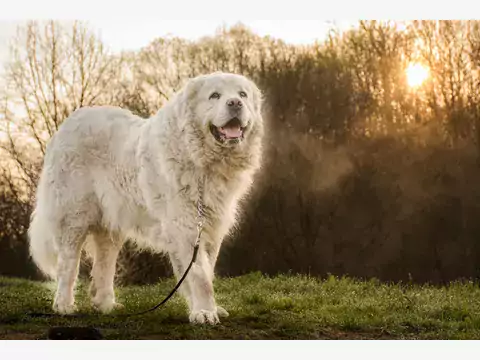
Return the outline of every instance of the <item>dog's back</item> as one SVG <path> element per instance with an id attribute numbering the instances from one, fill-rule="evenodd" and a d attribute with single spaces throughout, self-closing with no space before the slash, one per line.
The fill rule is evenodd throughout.
<path id="1" fill-rule="evenodd" d="M 102 107 L 81 108 L 73 113 L 63 123 L 48 145 L 37 190 L 36 204 L 29 230 L 30 249 L 32 257 L 42 271 L 51 277 L 55 277 L 56 269 L 56 251 L 55 237 L 60 236 L 61 231 L 60 227 L 83 228 L 96 225 L 98 221 L 120 223 L 121 210 L 128 206 L 127 201 L 135 202 L 139 196 L 136 180 L 136 147 L 143 120 L 120 108 Z"/>

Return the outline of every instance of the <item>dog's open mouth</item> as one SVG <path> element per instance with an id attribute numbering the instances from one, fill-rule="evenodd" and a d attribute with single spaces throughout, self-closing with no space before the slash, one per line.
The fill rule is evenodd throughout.
<path id="1" fill-rule="evenodd" d="M 239 118 L 234 118 L 224 125 L 225 126 L 218 127 L 212 124 L 210 126 L 210 131 L 217 141 L 224 143 L 227 141 L 232 142 L 238 142 L 243 139 L 245 127 L 242 127 Z"/>

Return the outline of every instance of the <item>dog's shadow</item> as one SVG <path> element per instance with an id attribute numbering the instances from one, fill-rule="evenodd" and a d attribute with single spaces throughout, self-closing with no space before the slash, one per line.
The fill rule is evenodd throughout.
<path id="1" fill-rule="evenodd" d="M 52 340 L 100 340 L 104 339 L 102 333 L 96 328 L 91 326 L 81 327 L 68 327 L 65 326 L 61 327 L 52 327 L 48 330 L 47 339 Z"/>

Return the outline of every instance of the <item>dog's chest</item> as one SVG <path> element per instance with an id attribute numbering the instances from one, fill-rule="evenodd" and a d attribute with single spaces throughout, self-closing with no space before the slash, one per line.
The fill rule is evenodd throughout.
<path id="1" fill-rule="evenodd" d="M 212 180 L 207 178 L 204 185 L 204 204 L 208 213 L 212 219 L 221 219 L 226 216 L 230 215 L 229 213 L 235 210 L 236 202 L 239 190 L 239 182 L 235 179 L 226 180 L 221 178 Z"/>

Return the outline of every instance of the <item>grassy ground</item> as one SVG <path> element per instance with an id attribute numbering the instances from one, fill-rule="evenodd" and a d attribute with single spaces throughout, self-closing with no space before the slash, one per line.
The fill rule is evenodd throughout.
<path id="1" fill-rule="evenodd" d="M 480 287 L 471 282 L 453 283 L 445 287 L 387 284 L 371 281 L 366 282 L 345 278 L 340 279 L 331 277 L 323 281 L 314 278 L 301 276 L 282 276 L 270 278 L 254 273 L 243 277 L 219 279 L 215 283 L 217 302 L 230 312 L 230 317 L 222 320 L 221 324 L 216 326 L 191 326 L 188 322 L 185 302 L 176 294 L 165 307 L 147 315 L 122 319 L 105 317 L 92 312 L 89 305 L 85 283 L 80 283 L 77 292 L 78 303 L 81 313 L 92 313 L 89 317 L 81 319 L 51 318 L 28 318 L 23 315 L 28 312 L 50 312 L 53 284 L 5 278 L 0 278 L 0 339 L 45 339 L 49 326 L 96 326 L 107 339 L 392 339 L 480 339 Z M 138 311 L 148 308 L 164 297 L 174 284 L 172 280 L 165 280 L 154 286 L 117 288 L 118 299 L 126 306 L 125 311 Z"/>

